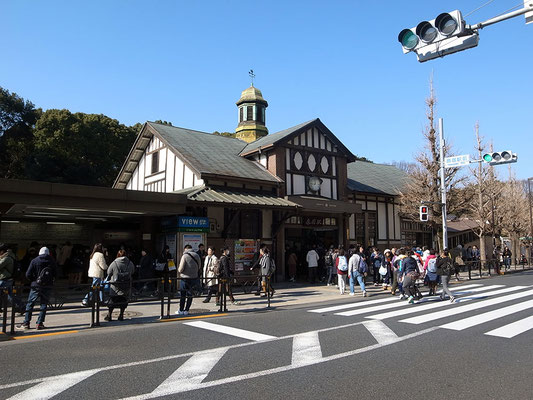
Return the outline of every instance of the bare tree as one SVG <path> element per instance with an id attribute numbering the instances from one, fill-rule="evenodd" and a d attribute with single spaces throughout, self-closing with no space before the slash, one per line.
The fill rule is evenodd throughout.
<path id="1" fill-rule="evenodd" d="M 426 201 L 430 211 L 428 224 L 437 232 L 438 244 L 442 243 L 442 212 L 440 186 L 440 155 L 435 124 L 436 116 L 435 111 L 437 100 L 434 92 L 432 80 L 430 80 L 430 95 L 425 101 L 427 109 L 426 114 L 427 124 L 423 132 L 424 148 L 415 155 L 416 164 L 409 170 L 409 178 L 407 183 L 400 191 L 401 210 L 404 215 L 417 221 L 420 203 Z M 464 179 L 456 177 L 458 169 L 445 169 L 445 182 L 449 195 L 447 202 L 448 213 L 458 215 L 463 214 L 466 204 L 462 191 L 457 189 Z M 444 156 L 450 154 L 450 148 L 447 144 L 444 149 Z"/>

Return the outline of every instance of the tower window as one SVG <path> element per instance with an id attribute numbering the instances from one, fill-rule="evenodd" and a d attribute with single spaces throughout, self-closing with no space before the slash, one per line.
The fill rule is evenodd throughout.
<path id="1" fill-rule="evenodd" d="M 253 106 L 247 106 L 247 116 L 246 120 L 249 121 L 253 120 Z"/>
<path id="2" fill-rule="evenodd" d="M 263 107 L 261 106 L 257 106 L 257 116 L 256 118 L 258 122 L 262 123 L 264 122 L 263 117 Z"/>
<path id="3" fill-rule="evenodd" d="M 243 122 L 243 107 L 240 107 L 239 110 L 239 122 Z"/>
<path id="4" fill-rule="evenodd" d="M 153 174 L 158 172 L 159 170 L 159 152 L 156 152 L 152 154 L 151 173 Z"/>

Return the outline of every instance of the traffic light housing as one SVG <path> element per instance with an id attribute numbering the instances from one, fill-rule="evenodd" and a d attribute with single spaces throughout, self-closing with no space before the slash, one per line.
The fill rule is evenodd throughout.
<path id="1" fill-rule="evenodd" d="M 497 165 L 504 164 L 513 163 L 517 162 L 517 155 L 510 150 L 505 151 L 485 153 L 482 158 L 484 162 L 490 165 Z"/>
<path id="2" fill-rule="evenodd" d="M 427 206 L 420 206 L 419 211 L 419 217 L 420 221 L 427 222 L 429 219 L 429 211 Z"/>
<path id="3" fill-rule="evenodd" d="M 402 45 L 402 49 L 404 54 L 412 51 L 416 52 L 419 62 L 422 62 L 477 46 L 479 39 L 477 32 L 468 32 L 465 22 L 459 9 L 446 13 L 442 13 L 433 20 L 420 22 L 416 27 L 402 30 L 398 36 L 398 40 Z"/>

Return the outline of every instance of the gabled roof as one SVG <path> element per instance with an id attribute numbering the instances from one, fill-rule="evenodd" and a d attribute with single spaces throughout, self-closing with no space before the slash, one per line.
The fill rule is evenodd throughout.
<path id="1" fill-rule="evenodd" d="M 357 160 L 347 165 L 348 187 L 352 191 L 369 193 L 393 195 L 398 195 L 401 188 L 407 180 L 408 176 L 405 172 L 392 165 L 380 164 Z"/>
<path id="2" fill-rule="evenodd" d="M 119 183 L 124 185 L 124 179 L 119 178 L 124 174 L 133 173 L 134 168 L 140 159 L 149 142 L 150 133 L 159 137 L 171 150 L 175 154 L 203 179 L 208 175 L 220 177 L 229 177 L 262 181 L 277 183 L 281 181 L 265 169 L 261 164 L 240 156 L 240 151 L 246 146 L 246 142 L 233 138 L 151 122 L 147 122 L 143 127 L 116 181 L 115 186 Z"/>
<path id="3" fill-rule="evenodd" d="M 348 157 L 348 161 L 352 161 L 356 158 L 333 133 L 321 122 L 319 117 L 284 130 L 268 135 L 248 144 L 239 154 L 243 156 L 246 156 L 267 148 L 272 147 L 280 142 L 287 141 L 305 131 L 311 127 L 317 127 L 322 133 L 326 134 L 339 150 L 343 154 Z"/>
<path id="4" fill-rule="evenodd" d="M 251 205 L 269 208 L 279 208 L 283 209 L 292 208 L 300 208 L 299 205 L 284 198 L 272 194 L 241 190 L 236 188 L 224 187 L 208 187 L 203 185 L 193 187 L 172 192 L 176 194 L 186 194 L 189 201 L 208 203 L 216 203 L 229 204 L 235 206 L 247 206 Z"/>

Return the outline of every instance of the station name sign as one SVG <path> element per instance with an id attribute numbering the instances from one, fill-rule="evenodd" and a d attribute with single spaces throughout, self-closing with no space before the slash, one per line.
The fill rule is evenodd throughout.
<path id="1" fill-rule="evenodd" d="M 209 218 L 205 217 L 183 216 L 174 216 L 172 217 L 164 218 L 161 224 L 164 231 L 176 231 L 183 232 L 209 232 L 210 226 L 209 222 Z"/>
<path id="2" fill-rule="evenodd" d="M 209 218 L 205 217 L 197 217 L 183 216 L 179 216 L 178 219 L 178 227 L 181 228 L 196 228 L 209 229 Z"/>

